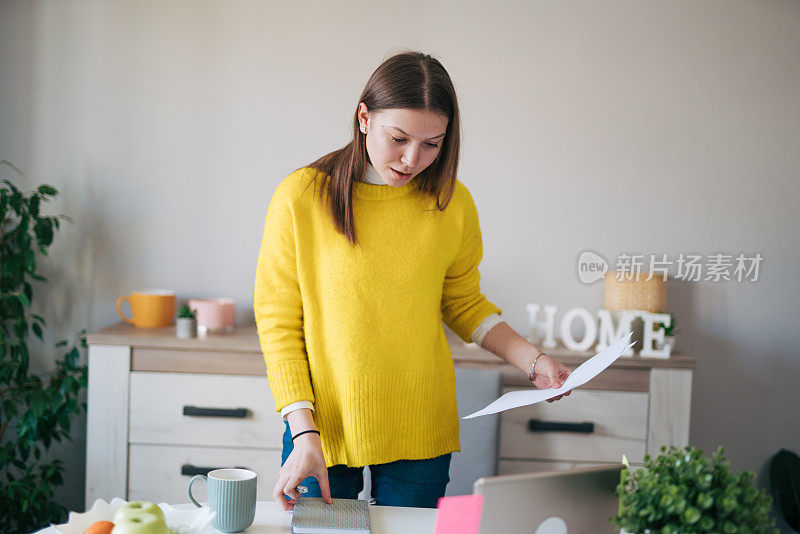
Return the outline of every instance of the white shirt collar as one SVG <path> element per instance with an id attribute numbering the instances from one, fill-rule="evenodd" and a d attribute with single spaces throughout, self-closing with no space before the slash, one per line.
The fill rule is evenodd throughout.
<path id="1" fill-rule="evenodd" d="M 370 184 L 379 185 L 387 185 L 383 179 L 371 163 L 367 162 L 367 169 L 364 176 L 363 181 Z"/>

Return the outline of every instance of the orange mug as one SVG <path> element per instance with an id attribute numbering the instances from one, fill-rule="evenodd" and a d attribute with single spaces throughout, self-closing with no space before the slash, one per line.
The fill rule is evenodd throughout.
<path id="1" fill-rule="evenodd" d="M 169 326 L 173 324 L 176 304 L 176 292 L 168 290 L 145 290 L 141 291 L 134 291 L 129 295 L 119 297 L 116 304 L 118 313 L 123 320 L 138 327 L 152 328 Z M 132 319 L 125 316 L 122 311 L 121 306 L 124 301 L 129 301 L 132 311 Z"/>

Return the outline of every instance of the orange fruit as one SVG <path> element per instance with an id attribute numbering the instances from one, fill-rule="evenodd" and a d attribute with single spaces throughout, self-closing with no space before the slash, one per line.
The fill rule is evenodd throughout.
<path id="1" fill-rule="evenodd" d="M 110 534 L 115 525 L 110 521 L 97 521 L 91 525 L 86 529 L 84 534 Z"/>

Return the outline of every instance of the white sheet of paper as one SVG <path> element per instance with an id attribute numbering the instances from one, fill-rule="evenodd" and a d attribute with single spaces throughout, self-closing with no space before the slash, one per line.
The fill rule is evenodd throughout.
<path id="1" fill-rule="evenodd" d="M 539 389 L 515 391 L 507 393 L 481 410 L 461 418 L 467 419 L 496 413 L 510 409 L 540 402 L 563 394 L 588 382 L 607 368 L 615 361 L 631 346 L 635 343 L 629 343 L 632 331 L 585 362 L 573 371 L 558 389 Z"/>

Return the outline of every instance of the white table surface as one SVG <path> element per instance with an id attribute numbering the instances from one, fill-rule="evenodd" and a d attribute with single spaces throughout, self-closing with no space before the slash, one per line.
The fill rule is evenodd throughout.
<path id="1" fill-rule="evenodd" d="M 372 534 L 433 534 L 437 510 L 428 508 L 395 507 L 370 505 L 370 525 Z M 248 534 L 284 534 L 291 533 L 291 513 L 280 510 L 275 501 L 258 501 L 254 523 L 244 531 Z M 56 534 L 55 528 L 49 527 L 35 534 Z M 219 531 L 209 526 L 203 530 L 203 534 L 215 534 Z M 194 505 L 190 503 L 174 506 L 179 509 L 193 509 Z"/>

